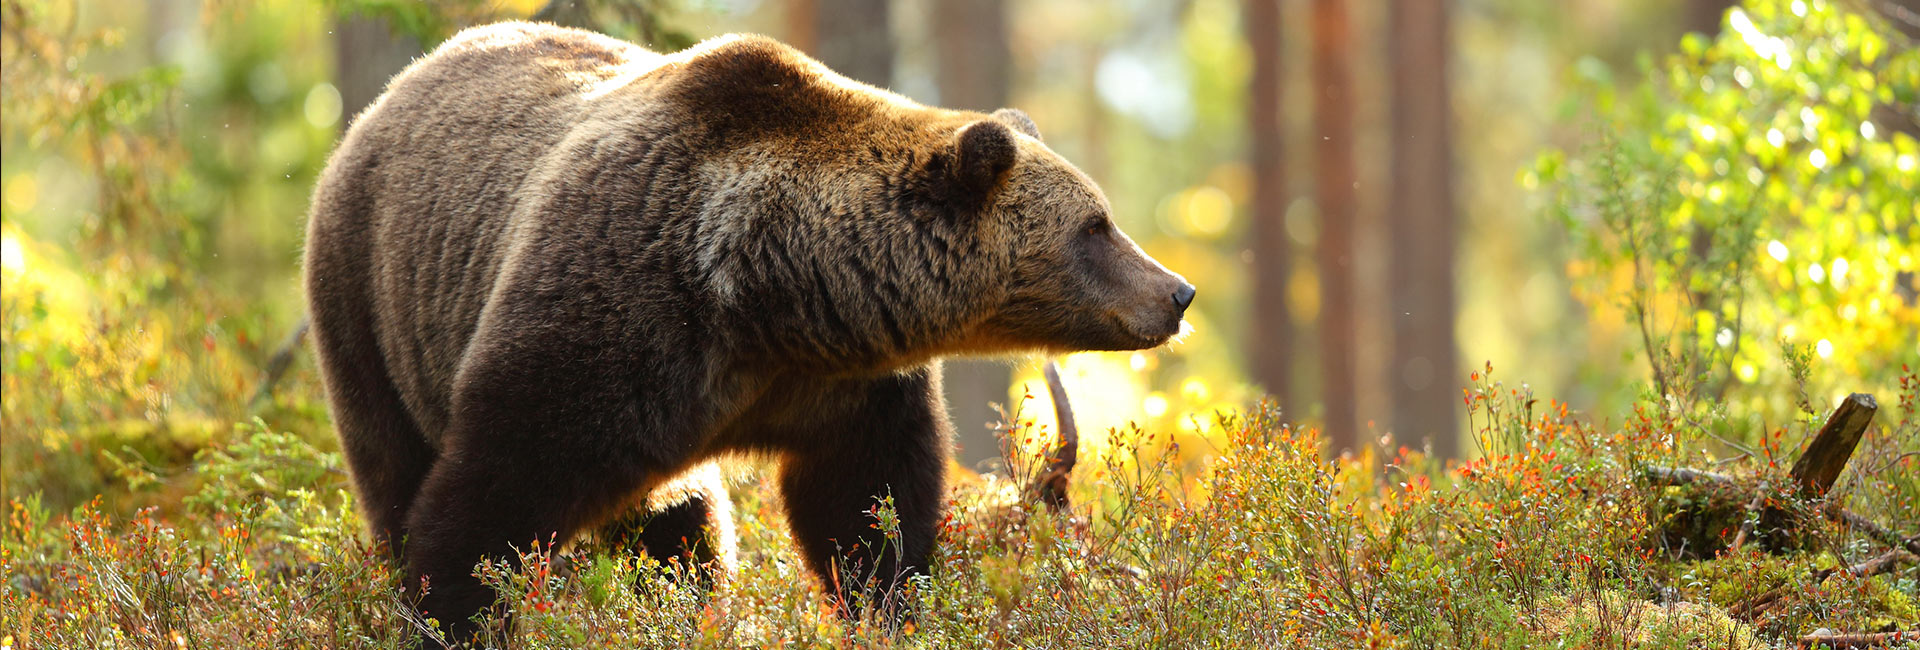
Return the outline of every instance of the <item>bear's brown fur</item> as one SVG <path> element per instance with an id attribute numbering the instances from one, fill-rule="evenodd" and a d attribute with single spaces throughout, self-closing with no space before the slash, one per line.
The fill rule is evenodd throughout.
<path id="1" fill-rule="evenodd" d="M 330 162 L 314 195 L 305 265 L 314 337 L 335 420 L 370 526 L 406 562 L 409 588 L 431 579 L 420 608 L 456 628 L 495 598 L 470 573 L 478 560 L 575 534 L 632 511 L 656 489 L 720 456 L 745 452 L 777 458 L 793 537 L 812 568 L 847 596 L 922 572 L 938 521 L 949 438 L 936 359 L 953 354 L 1153 348 L 1175 334 L 1194 290 L 1114 229 L 1097 186 L 1041 143 L 1031 122 L 1014 110 L 988 114 L 930 108 L 841 77 L 793 49 L 763 37 L 723 37 L 665 56 L 608 37 L 540 24 L 507 23 L 464 31 L 396 77 L 383 97 L 357 118 Z M 674 541 L 698 546 L 718 498 L 711 488 L 662 507 L 638 537 L 651 553 Z M 891 497 L 902 521 L 900 542 L 886 549 L 867 512 L 877 497 Z"/>

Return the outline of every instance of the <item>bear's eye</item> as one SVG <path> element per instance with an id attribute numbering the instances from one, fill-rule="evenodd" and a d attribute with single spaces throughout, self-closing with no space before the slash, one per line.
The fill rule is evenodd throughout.
<path id="1" fill-rule="evenodd" d="M 1110 220 L 1103 216 L 1090 218 L 1083 226 L 1083 230 L 1087 235 L 1096 236 L 1104 233 L 1110 228 L 1111 224 Z"/>

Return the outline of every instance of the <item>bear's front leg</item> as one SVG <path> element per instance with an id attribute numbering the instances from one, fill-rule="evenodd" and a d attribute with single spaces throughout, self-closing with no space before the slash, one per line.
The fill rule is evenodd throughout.
<path id="1" fill-rule="evenodd" d="M 508 562 L 518 567 L 519 552 L 561 549 L 585 527 L 595 524 L 642 487 L 644 472 L 630 465 L 554 451 L 494 449 L 480 451 L 469 448 L 449 452 L 428 476 L 409 523 L 412 536 L 406 549 L 408 589 L 416 589 L 424 582 L 427 588 L 417 607 L 425 615 L 439 620 L 449 642 L 466 643 L 479 631 L 470 620 L 494 604 L 497 595 L 473 574 L 482 559 Z"/>
<path id="2" fill-rule="evenodd" d="M 781 484 L 794 540 L 844 616 L 859 616 L 861 608 L 879 606 L 883 611 L 898 612 L 903 603 L 898 588 L 907 578 L 924 573 L 941 517 L 950 434 L 935 369 L 923 368 L 856 384 L 850 393 L 833 397 L 856 401 L 845 417 L 819 423 L 788 455 L 782 471 Z M 898 515 L 899 533 L 896 539 L 887 538 L 874 515 L 881 499 L 890 497 Z"/>
<path id="3" fill-rule="evenodd" d="M 690 384 L 634 381 L 636 361 L 611 354 L 510 354 L 516 349 L 502 345 L 476 350 L 456 383 L 452 417 L 443 453 L 425 481 L 407 522 L 411 537 L 406 548 L 408 588 L 428 582 L 418 609 L 441 622 L 451 641 L 465 644 L 476 630 L 469 619 L 491 606 L 497 596 L 474 576 L 475 565 L 484 559 L 517 562 L 516 551 L 531 551 L 536 543 L 564 548 L 583 528 L 600 524 L 628 504 L 651 483 L 665 479 L 689 446 L 686 436 L 700 430 L 686 419 L 692 399 L 684 394 L 663 394 L 657 386 Z"/>

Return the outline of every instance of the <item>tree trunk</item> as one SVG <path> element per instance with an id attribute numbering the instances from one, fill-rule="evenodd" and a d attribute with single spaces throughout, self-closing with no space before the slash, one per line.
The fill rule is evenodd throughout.
<path id="1" fill-rule="evenodd" d="M 814 53 L 818 51 L 818 34 L 816 28 L 818 9 L 818 0 L 787 0 L 784 4 L 785 31 L 784 40 L 790 45 L 804 52 Z"/>
<path id="2" fill-rule="evenodd" d="M 789 11 L 811 7 L 813 15 L 812 25 L 813 47 L 806 49 L 832 70 L 850 78 L 880 88 L 888 88 L 892 83 L 894 48 L 887 0 L 806 0 L 789 7 Z M 790 20 L 805 18 L 796 16 Z"/>
<path id="3" fill-rule="evenodd" d="M 966 109 L 990 112 L 1007 106 L 1011 83 L 1012 56 L 1004 0 L 971 0 L 966 2 L 939 2 L 932 7 L 930 32 L 934 35 L 937 54 L 936 69 L 940 105 L 947 108 Z"/>
<path id="4" fill-rule="evenodd" d="M 1335 454 L 1358 449 L 1359 439 L 1355 403 L 1356 385 L 1354 247 L 1354 221 L 1356 213 L 1352 83 L 1348 60 L 1352 57 L 1348 15 L 1344 0 L 1314 0 L 1311 5 L 1312 41 L 1311 63 L 1315 140 L 1316 192 L 1320 225 L 1316 254 L 1320 277 L 1320 315 L 1318 327 L 1321 344 L 1323 428 Z"/>
<path id="5" fill-rule="evenodd" d="M 1293 322 L 1286 294 L 1292 261 L 1291 245 L 1284 223 L 1288 197 L 1284 163 L 1282 104 L 1283 73 L 1280 0 L 1244 0 L 1243 15 L 1246 38 L 1254 56 L 1248 102 L 1249 156 L 1252 178 L 1250 241 L 1253 321 L 1248 342 L 1252 377 L 1284 411 L 1291 413 L 1291 371 Z"/>
<path id="6" fill-rule="evenodd" d="M 1720 31 L 1726 11 L 1737 4 L 1737 0 L 1688 0 L 1683 10 L 1684 14 L 1682 18 L 1686 31 L 1701 33 L 1710 36 L 1716 36 Z"/>
<path id="7" fill-rule="evenodd" d="M 1007 106 L 1011 83 L 1011 53 L 1003 0 L 972 0 L 965 2 L 939 2 L 932 8 L 930 32 L 934 35 L 937 57 L 935 64 L 940 106 L 989 112 Z M 973 467 L 986 460 L 1000 458 L 998 437 L 987 426 L 999 420 L 989 403 L 1007 403 L 1012 372 L 1004 362 L 952 358 L 944 364 L 944 390 L 959 449 L 954 458 L 964 466 Z"/>
<path id="8" fill-rule="evenodd" d="M 383 92 L 389 79 L 422 53 L 423 49 L 414 38 L 395 35 L 383 19 L 364 16 L 340 16 L 335 25 L 335 85 L 341 97 L 340 129 L 343 134 L 355 118 Z M 263 376 L 249 405 L 250 410 L 257 410 L 270 401 L 275 387 L 291 364 L 294 354 L 298 352 L 310 326 L 310 316 L 303 314 L 263 370 Z"/>
<path id="9" fill-rule="evenodd" d="M 355 15 L 339 17 L 335 29 L 335 83 L 342 99 L 342 132 L 375 99 L 383 92 L 389 79 L 424 52 L 421 46 L 413 37 L 396 35 L 382 18 Z"/>
<path id="10" fill-rule="evenodd" d="M 1388 221 L 1391 314 L 1393 319 L 1393 351 L 1388 377 L 1391 388 L 1394 432 L 1403 444 L 1426 440 L 1439 459 L 1458 456 L 1457 385 L 1459 366 L 1455 336 L 1454 264 L 1456 221 L 1452 178 L 1451 110 L 1447 79 L 1449 9 L 1445 0 L 1393 3 L 1390 19 L 1392 110 L 1392 190 Z"/>

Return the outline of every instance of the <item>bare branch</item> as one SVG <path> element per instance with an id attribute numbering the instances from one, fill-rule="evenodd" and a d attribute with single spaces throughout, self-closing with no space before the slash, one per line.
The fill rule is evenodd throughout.
<path id="1" fill-rule="evenodd" d="M 1044 369 L 1050 396 L 1054 404 L 1059 442 L 1046 467 L 1042 469 L 1033 482 L 1035 497 L 1051 510 L 1056 512 L 1066 509 L 1069 505 L 1067 493 L 1071 472 L 1077 462 L 1078 433 L 1067 394 L 1055 362 L 1049 360 Z"/>

